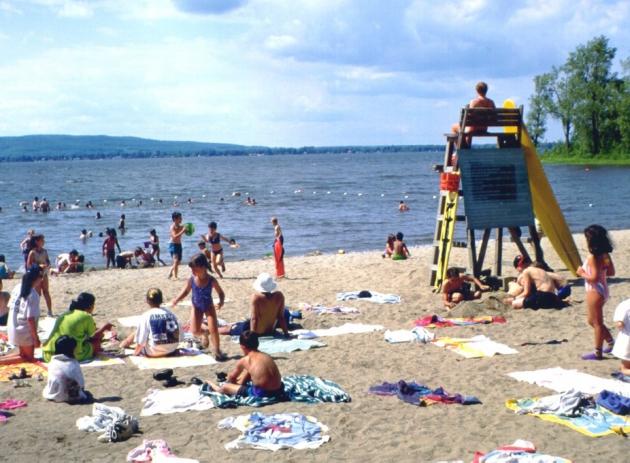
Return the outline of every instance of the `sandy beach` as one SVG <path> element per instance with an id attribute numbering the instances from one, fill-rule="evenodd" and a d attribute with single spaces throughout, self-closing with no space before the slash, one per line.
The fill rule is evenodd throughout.
<path id="1" fill-rule="evenodd" d="M 220 418 L 253 412 L 254 408 L 219 409 L 140 418 L 141 434 L 121 443 L 98 443 L 96 434 L 79 431 L 74 424 L 77 418 L 90 414 L 92 406 L 48 403 L 41 396 L 44 383 L 31 380 L 31 387 L 14 389 L 11 382 L 0 383 L 0 400 L 11 398 L 27 400 L 29 407 L 18 410 L 0 430 L 0 461 L 124 462 L 127 452 L 146 439 L 165 439 L 179 457 L 197 458 L 200 462 L 223 461 L 409 461 L 472 460 L 475 451 L 488 451 L 520 438 L 533 442 L 540 451 L 579 462 L 596 461 L 621 462 L 628 458 L 628 439 L 615 435 L 593 439 L 565 427 L 527 416 L 518 416 L 504 406 L 505 399 L 551 395 L 553 391 L 511 379 L 506 373 L 558 366 L 608 378 L 620 363 L 611 357 L 601 362 L 583 362 L 579 355 L 592 349 L 592 329 L 586 324 L 583 283 L 576 279 L 570 307 L 561 311 L 509 311 L 506 323 L 434 329 L 438 336 L 467 337 L 482 334 L 517 349 L 519 354 L 469 360 L 434 345 L 386 343 L 382 332 L 325 337 L 326 348 L 274 356 L 283 374 L 311 374 L 337 382 L 352 396 L 352 403 L 315 405 L 280 403 L 257 410 L 264 413 L 297 412 L 314 416 L 329 427 L 331 440 L 317 450 L 269 452 L 258 450 L 226 451 L 223 445 L 236 438 L 239 432 L 216 429 Z M 334 305 L 336 292 L 364 289 L 401 295 L 401 304 L 383 305 L 360 301 L 343 303 L 361 310 L 357 315 L 319 315 L 304 313 L 303 328 L 325 328 L 352 322 L 384 325 L 388 329 L 412 329 L 415 318 L 436 313 L 444 316 L 440 296 L 432 293 L 428 285 L 432 248 L 411 248 L 412 258 L 401 262 L 381 259 L 380 251 L 290 258 L 285 261 L 288 277 L 278 284 L 292 310 L 301 302 Z M 136 315 L 145 310 L 144 295 L 149 287 L 160 287 L 169 301 L 180 291 L 190 270 L 183 267 L 178 281 L 167 281 L 168 267 L 155 269 L 97 271 L 51 279 L 51 290 L 55 312 L 60 313 L 80 291 L 90 291 L 96 296 L 96 325 L 125 316 Z M 87 387 L 97 399 L 139 417 L 143 398 L 150 387 L 160 387 L 151 377 L 152 370 L 140 370 L 130 363 L 122 365 L 83 369 Z M 418 408 L 393 398 L 366 394 L 372 384 L 414 379 L 432 388 L 442 386 L 449 392 L 477 396 L 484 404 L 471 406 L 445 405 Z M 273 272 L 273 260 L 227 262 L 226 279 L 219 281 L 229 300 L 218 316 L 232 322 L 248 316 L 252 282 L 261 271 Z M 629 263 L 630 231 L 613 232 L 617 276 L 610 279 L 611 298 L 605 307 L 605 318 L 610 328 L 614 307 L 630 295 Z M 177 376 L 186 381 L 193 376 L 214 379 L 216 372 L 229 370 L 236 360 L 207 367 L 176 369 Z M 573 279 L 543 239 L 547 262 L 567 278 Z M 514 245 L 504 243 L 504 273 L 514 275 L 511 260 L 517 252 Z M 231 358 L 240 354 L 239 346 L 222 336 L 222 348 Z M 466 266 L 466 251 L 457 249 L 451 263 Z M 554 339 L 569 341 L 556 345 L 520 346 L 527 342 L 542 342 Z M 188 320 L 188 309 L 179 306 L 176 310 L 182 321 Z M 575 237 L 583 258 L 586 253 L 582 236 Z M 6 280 L 4 289 L 9 291 L 18 280 Z"/>

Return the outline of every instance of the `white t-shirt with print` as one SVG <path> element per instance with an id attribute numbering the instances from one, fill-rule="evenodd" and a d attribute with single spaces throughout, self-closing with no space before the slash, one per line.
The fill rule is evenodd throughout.
<path id="1" fill-rule="evenodd" d="M 137 327 L 135 339 L 136 344 L 142 344 L 145 346 L 144 351 L 147 356 L 154 357 L 158 357 L 168 355 L 177 349 L 180 339 L 180 327 L 176 315 L 166 308 L 152 308 L 144 313 Z"/>
<path id="2" fill-rule="evenodd" d="M 9 342 L 16 346 L 25 346 L 34 344 L 28 324 L 28 318 L 34 318 L 36 327 L 40 316 L 40 295 L 33 289 L 26 299 L 20 299 L 21 284 L 19 284 L 12 290 L 9 306 L 10 310 L 7 327 Z"/>
<path id="3" fill-rule="evenodd" d="M 76 359 L 61 354 L 53 356 L 48 366 L 48 378 L 47 383 L 42 393 L 43 398 L 57 402 L 75 402 L 86 398 L 84 391 L 84 380 L 80 366 Z"/>

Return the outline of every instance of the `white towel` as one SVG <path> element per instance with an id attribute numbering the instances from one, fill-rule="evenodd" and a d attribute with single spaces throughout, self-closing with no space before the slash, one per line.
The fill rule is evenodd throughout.
<path id="1" fill-rule="evenodd" d="M 200 393 L 200 386 L 192 385 L 186 388 L 161 389 L 149 389 L 147 397 L 142 399 L 143 405 L 140 416 L 150 416 L 160 414 L 169 414 L 188 411 L 190 410 L 201 411 L 215 408 L 211 398 Z"/>
<path id="2" fill-rule="evenodd" d="M 569 370 L 558 367 L 545 369 L 507 373 L 509 376 L 519 381 L 523 381 L 553 390 L 557 392 L 564 392 L 574 389 L 587 394 L 594 395 L 600 393 L 603 389 L 622 395 L 626 397 L 630 397 L 630 384 L 614 379 L 602 378 L 575 370 Z"/>
<path id="3" fill-rule="evenodd" d="M 387 330 L 384 335 L 386 341 L 390 343 L 402 343 L 413 342 L 428 343 L 434 339 L 435 335 L 431 332 L 422 327 L 417 327 L 411 330 Z"/>
<path id="4" fill-rule="evenodd" d="M 336 295 L 337 300 L 342 301 L 352 300 L 365 301 L 382 304 L 389 304 L 400 303 L 401 299 L 400 296 L 392 294 L 386 294 L 380 293 L 373 291 L 369 291 L 372 297 L 364 298 L 359 298 L 360 291 L 354 291 L 352 292 L 341 292 Z"/>
<path id="5" fill-rule="evenodd" d="M 385 326 L 379 325 L 372 325 L 356 323 L 347 323 L 343 325 L 326 329 L 322 329 L 310 330 L 300 329 L 292 331 L 290 334 L 297 335 L 299 339 L 310 339 L 319 337 L 334 336 L 345 334 L 354 334 L 371 332 L 383 330 Z"/>

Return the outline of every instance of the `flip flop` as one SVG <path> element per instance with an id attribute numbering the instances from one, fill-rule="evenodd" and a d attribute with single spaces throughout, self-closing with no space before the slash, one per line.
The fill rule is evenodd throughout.
<path id="1" fill-rule="evenodd" d="M 224 362 L 228 360 L 228 356 L 225 354 L 221 352 L 220 353 L 214 354 L 214 359 L 219 362 Z"/>
<path id="2" fill-rule="evenodd" d="M 614 343 L 606 345 L 608 346 L 602 349 L 602 353 L 608 354 L 613 352 L 612 351 L 614 347 Z"/>
<path id="3" fill-rule="evenodd" d="M 162 384 L 165 388 L 169 388 L 178 386 L 179 385 L 185 384 L 185 383 L 180 381 L 175 377 L 169 377 L 169 378 L 163 381 Z"/>
<path id="4" fill-rule="evenodd" d="M 591 360 L 596 361 L 603 360 L 603 358 L 601 355 L 599 356 L 594 352 L 589 352 L 589 353 L 582 355 L 581 358 L 583 360 L 587 360 L 587 361 Z"/>
<path id="5" fill-rule="evenodd" d="M 173 370 L 171 369 L 165 369 L 157 372 L 153 374 L 153 378 L 158 381 L 162 381 L 167 380 L 173 376 Z"/>
<path id="6" fill-rule="evenodd" d="M 204 383 L 200 378 L 196 377 L 192 377 L 189 382 L 192 385 L 197 385 L 199 386 L 204 384 Z"/>
<path id="7" fill-rule="evenodd" d="M 11 410 L 24 407 L 27 406 L 27 402 L 23 400 L 12 399 L 8 399 L 0 403 L 0 410 Z"/>

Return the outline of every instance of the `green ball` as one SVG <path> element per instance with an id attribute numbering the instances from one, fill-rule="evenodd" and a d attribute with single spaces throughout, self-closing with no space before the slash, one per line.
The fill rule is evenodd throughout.
<path id="1" fill-rule="evenodd" d="M 195 231 L 195 227 L 193 223 L 187 223 L 184 225 L 185 233 L 187 236 L 191 236 Z"/>

